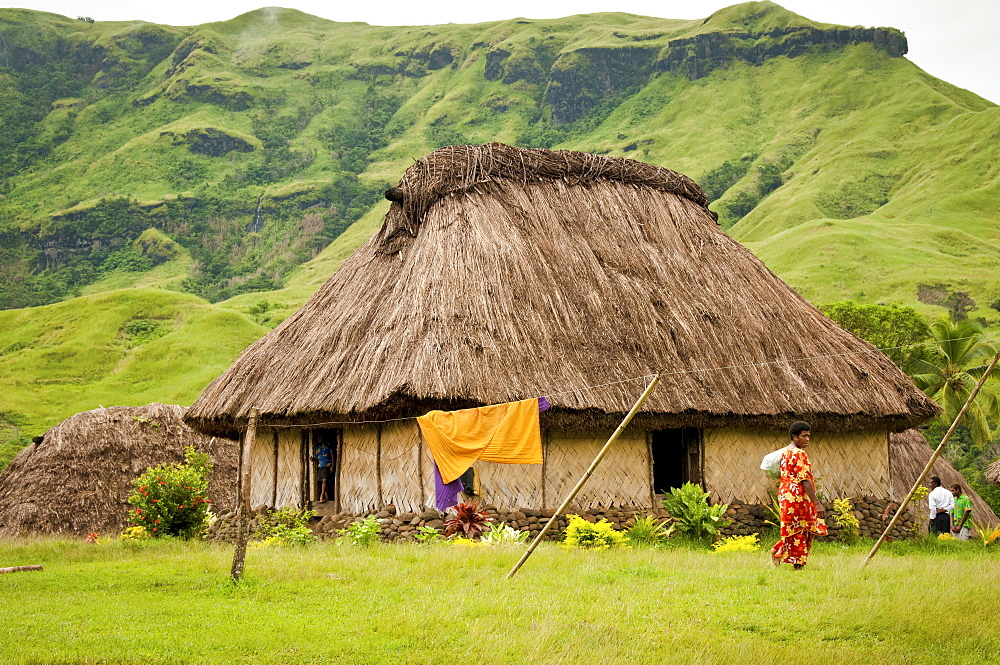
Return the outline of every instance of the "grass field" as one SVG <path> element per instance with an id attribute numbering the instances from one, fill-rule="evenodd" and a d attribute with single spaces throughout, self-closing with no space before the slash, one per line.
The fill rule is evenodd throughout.
<path id="1" fill-rule="evenodd" d="M 228 581 L 232 547 L 198 542 L 85 543 L 54 540 L 0 541 L 0 565 L 44 564 L 45 571 L 0 575 L 0 663 L 22 663 L 848 663 L 993 663 L 1000 648 L 997 587 L 1000 576 L 1000 550 L 967 543 L 889 543 L 863 572 L 858 566 L 871 543 L 850 547 L 835 543 L 818 543 L 806 571 L 771 568 L 766 552 L 721 554 L 681 547 L 669 550 L 567 551 L 554 544 L 540 547 L 513 581 L 503 579 L 521 550 L 385 544 L 366 549 L 324 543 L 305 548 L 250 550 L 244 580 L 237 586 Z"/>

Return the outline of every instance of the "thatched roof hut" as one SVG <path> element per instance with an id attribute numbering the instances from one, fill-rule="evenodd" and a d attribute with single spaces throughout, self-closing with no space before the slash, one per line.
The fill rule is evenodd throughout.
<path id="1" fill-rule="evenodd" d="M 915 428 L 903 432 L 890 434 L 890 462 L 893 496 L 901 500 L 913 485 L 932 455 L 933 451 L 920 431 Z M 942 481 L 943 486 L 949 488 L 952 483 L 960 484 L 973 503 L 973 519 L 979 522 L 1000 523 L 1000 519 L 983 499 L 969 485 L 966 479 L 944 458 L 938 457 L 927 476 L 938 476 Z"/>
<path id="2" fill-rule="evenodd" d="M 568 151 L 528 150 L 494 144 L 443 148 L 416 162 L 387 196 L 395 199 L 380 231 L 351 256 L 296 314 L 249 348 L 200 395 L 186 419 L 203 432 L 232 435 L 245 429 L 250 408 L 260 408 L 264 424 L 278 426 L 337 420 L 359 421 L 417 415 L 433 408 L 461 408 L 547 395 L 553 406 L 542 424 L 572 428 L 614 427 L 654 372 L 667 372 L 635 423 L 652 427 L 785 427 L 790 419 L 805 418 L 824 431 L 909 428 L 936 414 L 938 410 L 886 356 L 835 325 L 718 227 L 697 184 L 679 173 L 633 161 Z"/>
<path id="3" fill-rule="evenodd" d="M 130 482 L 150 466 L 183 461 L 184 448 L 189 445 L 212 456 L 215 467 L 210 478 L 209 494 L 217 512 L 234 506 L 236 467 L 236 443 L 230 439 L 208 437 L 192 430 L 181 420 L 187 408 L 173 405 L 152 404 L 140 407 L 109 407 L 76 414 L 49 429 L 40 442 L 30 445 L 16 455 L 0 476 L 0 536 L 14 536 L 27 533 L 58 533 L 81 534 L 93 531 L 104 533 L 119 531 L 126 526 L 127 498 L 132 489 Z"/>
<path id="4" fill-rule="evenodd" d="M 1000 458 L 988 466 L 985 471 L 985 479 L 989 482 L 1000 487 Z"/>
<path id="5" fill-rule="evenodd" d="M 653 506 L 656 493 L 684 482 L 698 482 L 724 501 L 768 502 L 766 478 L 758 468 L 760 457 L 786 442 L 789 421 L 811 420 L 827 489 L 845 496 L 887 496 L 889 484 L 887 432 L 907 429 L 939 411 L 885 355 L 834 324 L 719 228 L 698 185 L 677 172 L 629 160 L 565 151 L 528 150 L 492 144 L 443 148 L 416 162 L 386 195 L 393 202 L 380 230 L 349 258 L 298 312 L 249 348 L 200 395 L 185 420 L 205 433 L 236 435 L 246 428 L 250 410 L 260 409 L 259 442 L 253 453 L 252 503 L 279 506 L 316 499 L 319 476 L 306 451 L 318 440 L 336 441 L 335 501 L 343 509 L 362 512 L 390 503 L 409 511 L 433 504 L 433 466 L 413 417 L 434 409 L 457 409 L 545 396 L 553 407 L 542 415 L 544 465 L 536 467 L 478 464 L 485 501 L 499 506 L 553 507 L 568 490 L 655 372 L 662 372 L 661 382 L 577 501 L 583 506 Z"/>

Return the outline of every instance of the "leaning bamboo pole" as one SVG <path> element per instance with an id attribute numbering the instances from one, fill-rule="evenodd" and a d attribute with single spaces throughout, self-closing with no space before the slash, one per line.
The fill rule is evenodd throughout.
<path id="1" fill-rule="evenodd" d="M 998 352 L 985 371 L 967 400 L 925 466 L 923 470 L 914 483 L 906 497 L 901 503 L 894 516 L 861 565 L 862 570 L 878 551 L 892 529 L 896 524 L 912 499 L 917 489 L 921 485 L 960 421 L 975 398 L 991 372 L 1000 360 L 1000 352 Z"/>
<path id="2" fill-rule="evenodd" d="M 239 467 L 239 479 L 238 483 L 239 491 L 236 520 L 237 524 L 237 532 L 234 556 L 231 573 L 233 581 L 238 582 L 242 574 L 245 561 L 248 533 L 250 506 L 251 460 L 251 450 L 254 443 L 259 415 L 259 409 L 253 408 L 250 412 L 249 422 L 242 448 Z"/>
<path id="3" fill-rule="evenodd" d="M 506 579 L 512 578 L 529 557 L 546 534 L 589 479 L 612 445 L 618 438 L 656 386 L 660 379 L 661 374 L 657 373 L 615 431 L 604 445 L 579 481 L 545 525 L 510 572 L 506 575 Z"/>

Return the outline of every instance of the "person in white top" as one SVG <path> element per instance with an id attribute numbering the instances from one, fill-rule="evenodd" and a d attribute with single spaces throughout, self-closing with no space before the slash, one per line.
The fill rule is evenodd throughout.
<path id="1" fill-rule="evenodd" d="M 928 496 L 929 518 L 929 534 L 934 535 L 951 532 L 951 521 L 950 514 L 954 507 L 954 497 L 951 492 L 941 486 L 941 478 L 934 476 L 929 479 L 928 485 L 931 491 Z"/>

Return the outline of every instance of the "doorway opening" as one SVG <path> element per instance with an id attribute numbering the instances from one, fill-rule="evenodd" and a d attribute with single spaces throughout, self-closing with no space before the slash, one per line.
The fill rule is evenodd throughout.
<path id="1" fill-rule="evenodd" d="M 317 429 L 312 432 L 313 449 L 310 454 L 312 483 L 311 492 L 312 502 L 327 503 L 334 505 L 338 503 L 339 494 L 338 489 L 339 449 L 341 429 Z"/>
<path id="2" fill-rule="evenodd" d="M 666 494 L 673 488 L 678 488 L 687 482 L 698 484 L 702 483 L 701 462 L 701 430 L 697 428 L 676 428 L 651 431 L 650 443 L 652 467 L 652 478 L 654 494 L 659 495 Z"/>

